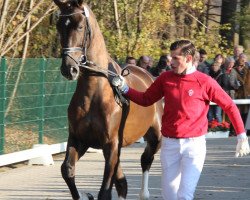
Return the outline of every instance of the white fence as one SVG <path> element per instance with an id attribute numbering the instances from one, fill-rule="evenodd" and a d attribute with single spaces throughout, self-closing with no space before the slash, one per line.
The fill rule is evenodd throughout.
<path id="1" fill-rule="evenodd" d="M 65 142 L 63 143 L 56 144 L 50 145 L 38 145 L 31 149 L 2 155 L 0 157 L 0 166 L 3 166 L 28 160 L 30 164 L 39 164 L 48 165 L 53 164 L 53 160 L 52 156 L 53 154 L 57 154 L 63 152 L 67 151 L 66 150 L 67 143 Z M 238 105 L 249 104 L 250 104 L 250 99 L 237 99 L 239 100 L 234 100 L 234 103 Z M 249 110 L 246 123 L 246 129 L 250 131 L 250 108 Z M 88 150 L 91 151 L 99 152 L 98 150 L 96 151 L 92 149 Z M 212 106 L 215 103 L 211 103 Z"/>

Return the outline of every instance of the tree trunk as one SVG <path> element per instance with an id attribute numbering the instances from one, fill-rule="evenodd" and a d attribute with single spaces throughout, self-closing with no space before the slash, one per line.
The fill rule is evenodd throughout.
<path id="1" fill-rule="evenodd" d="M 250 56 L 250 37 L 249 32 L 250 28 L 250 24 L 249 23 L 248 26 L 245 30 L 241 31 L 240 36 L 240 43 L 243 44 L 244 48 L 245 48 L 246 52 L 248 52 L 248 56 Z M 242 0 L 242 7 L 244 10 L 247 9 L 249 14 L 250 8 L 250 0 Z M 245 13 L 241 13 L 245 15 L 247 14 Z M 248 20 L 248 24 L 250 21 L 248 18 Z M 245 24 L 246 26 L 246 23 Z"/>
<path id="2" fill-rule="evenodd" d="M 171 14 L 171 18 L 170 23 L 171 23 L 168 27 L 167 33 L 167 37 L 170 41 L 175 39 L 177 37 L 176 32 L 177 34 L 177 26 L 176 22 L 175 18 L 176 20 L 175 8 L 172 6 L 173 7 L 170 10 Z M 171 1 L 171 5 L 174 3 L 173 0 Z"/>
<path id="3" fill-rule="evenodd" d="M 120 41 L 122 34 L 119 21 L 119 16 L 118 11 L 117 0 L 113 0 L 114 12 L 115 21 L 116 23 L 115 22 L 117 31 L 118 33 L 118 37 Z"/>
<path id="4" fill-rule="evenodd" d="M 129 38 L 131 33 L 130 32 L 128 17 L 128 0 L 123 0 L 124 6 L 124 11 L 125 25 L 125 29 L 127 37 L 127 38 Z M 130 53 L 130 40 L 128 39 L 127 41 L 126 50 L 126 54 L 129 55 Z"/>
<path id="5" fill-rule="evenodd" d="M 142 28 L 142 15 L 146 1 L 147 0 L 138 0 L 137 5 L 137 13 L 136 11 L 137 15 L 136 13 L 137 17 L 137 24 L 136 39 L 132 49 L 132 54 L 136 48 L 138 41 L 139 40 Z"/>
<path id="6" fill-rule="evenodd" d="M 220 32 L 221 36 L 226 38 L 230 45 L 230 42 L 234 41 L 234 34 L 237 30 L 237 28 L 235 22 L 233 21 L 233 17 L 237 7 L 237 0 L 232 1 L 230 0 L 222 0 L 221 18 L 221 24 L 233 24 L 232 27 L 233 28 L 231 32 L 223 30 Z"/>
<path id="7" fill-rule="evenodd" d="M 29 44 L 30 34 L 28 33 L 25 38 L 24 47 L 22 57 L 22 59 L 25 59 L 26 57 L 28 46 Z M 27 20 L 26 31 L 24 32 L 27 32 L 30 28 L 31 20 L 31 16 L 29 16 Z M 31 10 L 33 6 L 33 0 L 30 0 L 30 3 L 29 10 Z"/>
<path id="8" fill-rule="evenodd" d="M 3 39 L 4 41 L 3 35 L 5 28 L 5 24 L 7 12 L 8 10 L 9 0 L 4 0 L 2 6 L 1 12 L 0 25 L 0 49 L 2 49 Z"/>
<path id="9" fill-rule="evenodd" d="M 8 106 L 5 113 L 5 117 L 7 116 L 9 112 L 11 107 L 12 107 L 13 101 L 16 95 L 17 88 L 19 84 L 21 78 L 21 74 L 23 70 L 24 65 L 25 63 L 24 64 L 24 60 L 26 57 L 27 51 L 29 43 L 29 34 L 27 34 L 24 42 L 24 47 L 23 51 L 22 60 L 18 73 L 16 82 L 15 83 L 14 88 L 12 92 Z M 31 15 L 30 15 L 27 20 L 26 28 L 26 32 L 30 29 L 31 19 Z M 31 10 L 33 6 L 33 0 L 30 0 L 29 10 Z"/>

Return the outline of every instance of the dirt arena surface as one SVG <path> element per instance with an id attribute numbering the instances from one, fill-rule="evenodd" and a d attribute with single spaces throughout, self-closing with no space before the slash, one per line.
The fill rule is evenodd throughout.
<path id="1" fill-rule="evenodd" d="M 234 158 L 234 153 L 236 142 L 236 137 L 224 139 L 207 139 L 207 156 L 202 174 L 195 195 L 195 200 L 250 200 L 250 156 L 239 158 Z M 69 191 L 60 174 L 60 166 L 64 158 L 64 154 L 54 156 L 55 165 L 49 166 L 29 166 L 25 164 L 20 164 L 9 167 L 4 167 L 0 168 L 0 200 L 70 200 L 71 198 Z M 79 189 L 83 191 L 91 193 L 96 199 L 101 183 L 104 165 L 104 160 L 101 153 L 86 153 L 84 157 L 77 163 L 76 170 L 76 182 Z M 121 158 L 121 163 L 127 178 L 128 184 L 128 195 L 127 199 L 132 200 L 137 200 L 140 189 L 141 181 L 140 156 L 143 151 L 144 144 L 137 143 L 127 148 L 123 148 Z M 161 168 L 158 153 L 152 166 L 149 181 L 150 199 L 162 200 L 160 184 L 161 176 Z M 115 190 L 113 190 L 113 199 L 118 200 Z"/>

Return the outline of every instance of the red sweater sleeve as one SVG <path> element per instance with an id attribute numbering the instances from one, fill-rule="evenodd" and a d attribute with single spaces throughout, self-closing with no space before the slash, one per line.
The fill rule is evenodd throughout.
<path id="1" fill-rule="evenodd" d="M 134 89 L 130 88 L 129 89 L 126 95 L 129 99 L 139 105 L 144 106 L 144 107 L 149 106 L 161 99 L 164 95 L 162 83 L 162 76 L 159 76 L 151 85 L 145 92 L 140 92 Z"/>
<path id="2" fill-rule="evenodd" d="M 237 135 L 238 134 L 245 132 L 244 124 L 241 117 L 240 113 L 237 107 L 231 98 L 219 85 L 216 81 L 211 78 L 207 84 L 207 93 L 209 96 L 209 100 L 217 104 L 225 111 L 233 125 Z"/>

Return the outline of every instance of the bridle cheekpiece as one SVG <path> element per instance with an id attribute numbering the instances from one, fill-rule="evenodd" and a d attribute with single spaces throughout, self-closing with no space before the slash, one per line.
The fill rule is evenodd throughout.
<path id="1" fill-rule="evenodd" d="M 84 7 L 84 11 L 81 11 L 68 14 L 61 14 L 58 16 L 63 17 L 72 16 L 78 14 L 82 14 L 84 15 L 86 19 L 86 23 L 84 35 L 84 40 L 82 46 L 83 47 L 72 47 L 62 48 L 62 55 L 68 56 L 69 57 L 79 66 L 89 70 L 102 73 L 105 75 L 110 75 L 114 77 L 119 75 L 118 74 L 112 71 L 107 69 L 107 70 L 102 68 L 95 63 L 87 59 L 87 47 L 88 49 L 87 42 L 90 46 L 92 35 L 92 33 L 90 24 L 89 19 L 90 15 L 89 11 L 85 5 Z M 82 53 L 81 56 L 78 61 L 70 54 L 75 52 L 80 52 Z M 93 65 L 95 68 L 89 66 Z"/>
<path id="2" fill-rule="evenodd" d="M 69 57 L 78 65 L 86 64 L 87 60 L 87 44 L 88 42 L 90 44 L 92 33 L 90 25 L 89 18 L 90 14 L 89 11 L 85 5 L 84 7 L 84 11 L 81 11 L 68 14 L 61 14 L 58 16 L 63 17 L 72 16 L 78 14 L 82 14 L 84 15 L 86 19 L 86 23 L 84 35 L 84 40 L 82 46 L 83 47 L 72 47 L 62 48 L 62 55 L 65 55 Z M 78 61 L 74 59 L 70 54 L 75 52 L 81 52 L 82 54 L 79 60 Z M 88 41 L 89 38 L 89 42 Z"/>

